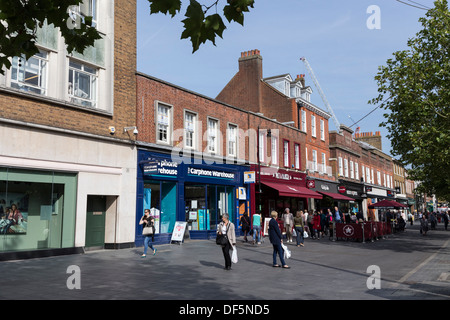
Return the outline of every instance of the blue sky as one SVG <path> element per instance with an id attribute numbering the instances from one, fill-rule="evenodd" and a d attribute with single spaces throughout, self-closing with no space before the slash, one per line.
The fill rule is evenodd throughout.
<path id="1" fill-rule="evenodd" d="M 322 109 L 326 108 L 301 59 L 304 55 L 309 62 L 339 122 L 348 126 L 359 120 L 374 108 L 368 101 L 377 96 L 377 87 L 374 78 L 380 65 L 384 65 L 394 51 L 407 49 L 407 40 L 413 37 L 422 27 L 418 20 L 426 11 L 391 0 L 285 0 L 281 1 L 265 0 L 255 0 L 255 7 L 245 15 L 244 25 L 226 23 L 227 28 L 223 34 L 223 39 L 218 38 L 215 46 L 209 42 L 201 46 L 197 52 L 192 53 L 191 41 L 185 39 L 181 40 L 183 13 L 172 18 L 162 14 L 150 15 L 148 0 L 138 0 L 137 70 L 201 94 L 214 98 L 238 70 L 238 59 L 243 51 L 259 49 L 263 58 L 263 76 L 268 77 L 288 73 L 294 77 L 298 74 L 306 74 L 306 83 L 313 88 L 312 102 Z M 387 129 L 378 127 L 386 110 L 378 109 L 358 124 L 361 132 L 380 131 L 383 137 L 383 152 L 390 154 L 390 141 L 386 138 Z M 366 24 L 374 12 L 366 13 L 371 4 L 380 8 L 380 29 L 369 29 Z M 417 2 L 433 8 L 433 0 L 416 0 Z M 330 130 L 335 130 L 334 125 L 330 118 L 329 124 Z M 182 13 L 188 2 L 184 0 Z M 202 0 L 206 5 L 213 1 Z M 403 0 L 413 5 L 415 1 Z M 219 5 L 226 2 L 222 0 Z"/>

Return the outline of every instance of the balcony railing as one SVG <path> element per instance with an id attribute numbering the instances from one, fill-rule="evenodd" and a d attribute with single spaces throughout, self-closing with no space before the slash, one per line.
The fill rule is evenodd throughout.
<path id="1" fill-rule="evenodd" d="M 326 174 L 330 176 L 332 175 L 332 170 L 331 166 L 324 166 L 323 164 L 312 162 L 314 161 L 307 161 L 307 169 L 311 172 L 317 172 L 321 174 Z"/>

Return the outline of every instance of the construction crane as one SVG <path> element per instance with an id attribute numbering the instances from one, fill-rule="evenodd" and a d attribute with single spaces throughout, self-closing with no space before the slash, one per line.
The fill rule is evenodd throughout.
<path id="1" fill-rule="evenodd" d="M 329 113 L 331 114 L 332 118 L 337 130 L 340 131 L 340 124 L 329 103 L 322 89 L 321 88 L 319 83 L 309 63 L 305 57 L 303 57 L 299 60 L 303 61 L 319 93 Z"/>

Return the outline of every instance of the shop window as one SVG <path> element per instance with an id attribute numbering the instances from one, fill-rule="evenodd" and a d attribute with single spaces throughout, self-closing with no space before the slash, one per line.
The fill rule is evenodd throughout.
<path id="1" fill-rule="evenodd" d="M 144 184 L 144 209 L 150 209 L 151 216 L 153 216 L 155 224 L 155 234 L 164 233 L 172 233 L 176 218 L 176 203 L 177 195 L 175 182 L 146 181 Z"/>
<path id="2" fill-rule="evenodd" d="M 5 168 L 0 168 L 0 252 L 7 251 L 14 251 L 74 247 L 76 194 L 76 175 L 47 172 L 20 170 Z"/>

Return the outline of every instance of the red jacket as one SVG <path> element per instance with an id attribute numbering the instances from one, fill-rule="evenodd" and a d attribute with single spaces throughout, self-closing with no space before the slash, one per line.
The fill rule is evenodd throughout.
<path id="1" fill-rule="evenodd" d="M 314 215 L 312 219 L 313 227 L 316 230 L 321 230 L 321 225 L 320 221 L 321 223 L 320 215 Z"/>

